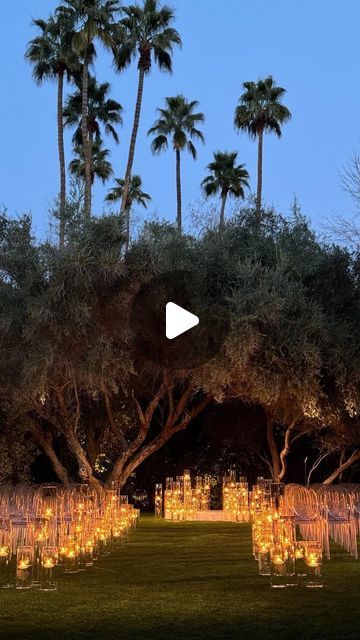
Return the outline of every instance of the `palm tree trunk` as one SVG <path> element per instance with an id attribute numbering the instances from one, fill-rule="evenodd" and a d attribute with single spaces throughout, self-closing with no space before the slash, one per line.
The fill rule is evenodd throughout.
<path id="1" fill-rule="evenodd" d="M 63 95 L 64 73 L 63 71 L 58 74 L 58 87 L 57 110 L 58 132 L 58 147 L 60 171 L 60 211 L 59 234 L 59 246 L 61 249 L 64 245 L 65 237 L 66 196 L 66 174 L 65 163 L 64 140 L 63 106 Z"/>
<path id="2" fill-rule="evenodd" d="M 180 150 L 176 148 L 176 181 L 177 203 L 177 227 L 180 234 L 182 230 L 182 205 L 181 182 L 181 165 Z"/>
<path id="3" fill-rule="evenodd" d="M 262 196 L 262 175 L 263 153 L 263 129 L 260 129 L 258 135 L 258 167 L 257 184 L 257 188 L 256 209 L 258 216 L 261 210 Z"/>
<path id="4" fill-rule="evenodd" d="M 141 109 L 143 93 L 144 79 L 145 74 L 144 70 L 140 67 L 139 72 L 138 87 L 136 104 L 134 118 L 132 133 L 130 143 L 128 159 L 124 182 L 124 186 L 120 214 L 125 215 L 126 208 L 131 177 L 137 137 L 139 126 Z"/>
<path id="5" fill-rule="evenodd" d="M 125 212 L 126 218 L 126 233 L 125 250 L 128 251 L 130 243 L 130 222 L 131 208 L 129 207 L 128 206 Z"/>
<path id="6" fill-rule="evenodd" d="M 88 63 L 85 57 L 83 68 L 82 97 L 82 134 L 85 170 L 85 186 L 84 209 L 85 216 L 90 217 L 91 213 L 91 192 L 92 188 L 91 173 L 91 151 L 90 142 L 88 134 Z"/>
<path id="7" fill-rule="evenodd" d="M 222 195 L 222 200 L 220 214 L 219 228 L 221 229 L 224 227 L 225 221 L 225 209 L 227 197 L 227 193 L 226 193 Z"/>

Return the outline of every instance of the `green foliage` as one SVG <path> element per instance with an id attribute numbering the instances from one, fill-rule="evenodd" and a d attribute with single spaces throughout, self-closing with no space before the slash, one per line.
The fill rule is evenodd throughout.
<path id="1" fill-rule="evenodd" d="M 105 47 L 111 48 L 114 44 L 114 40 L 112 36 L 112 31 L 115 26 L 117 16 L 120 10 L 120 3 L 116 0 L 63 0 L 63 2 L 58 8 L 56 12 L 61 19 L 68 20 L 73 23 L 72 48 L 76 54 L 86 61 L 92 60 L 96 55 L 95 40 L 99 39 Z"/>
<path id="2" fill-rule="evenodd" d="M 26 52 L 26 58 L 33 66 L 33 75 L 36 82 L 40 84 L 47 79 L 56 79 L 60 74 L 66 75 L 69 80 L 79 75 L 81 70 L 77 55 L 73 51 L 71 45 L 74 23 L 73 19 L 70 15 L 62 13 L 58 13 L 54 16 L 50 16 L 48 20 L 37 19 L 33 21 L 33 25 L 39 30 L 39 35 L 34 38 L 28 45 Z"/>
<path id="3" fill-rule="evenodd" d="M 235 398 L 271 411 L 277 424 L 285 428 L 294 420 L 315 434 L 325 429 L 347 447 L 359 445 L 358 413 L 360 409 L 360 364 L 357 346 L 360 342 L 360 293 L 356 258 L 341 248 L 320 243 L 298 211 L 288 220 L 271 210 L 263 211 L 260 219 L 254 210 L 244 208 L 219 231 L 207 231 L 198 238 L 182 234 L 169 223 L 147 223 L 139 238 L 123 258 L 124 230 L 118 216 L 94 219 L 80 217 L 68 228 L 66 245 L 61 251 L 47 244 L 36 244 L 32 236 L 30 219 L 10 220 L 4 212 L 0 218 L 0 338 L 3 356 L 0 363 L 0 395 L 6 402 L 7 422 L 30 419 L 56 437 L 75 424 L 78 441 L 85 450 L 89 443 L 89 429 L 100 433 L 98 445 L 112 463 L 119 444 L 110 429 L 103 402 L 107 396 L 111 399 L 115 422 L 131 440 L 136 432 L 133 393 L 145 403 L 154 397 L 160 374 L 158 368 L 136 357 L 130 320 L 131 300 L 138 287 L 152 276 L 175 268 L 194 272 L 198 283 L 196 294 L 204 314 L 209 304 L 216 306 L 220 318 L 230 315 L 230 330 L 221 350 L 215 358 L 200 368 L 176 373 L 172 381 L 175 400 L 189 383 L 195 394 L 208 393 L 220 403 Z M 153 432 L 162 413 L 154 415 Z"/>
<path id="4" fill-rule="evenodd" d="M 91 174 L 92 183 L 94 183 L 95 179 L 96 178 L 100 179 L 104 185 L 108 181 L 113 174 L 112 166 L 108 158 L 111 152 L 107 149 L 103 148 L 101 141 L 95 140 L 92 144 L 91 151 L 92 151 Z M 85 179 L 85 166 L 83 146 L 84 145 L 80 144 L 74 148 L 74 157 L 69 164 L 69 168 L 70 172 L 75 178 L 83 180 Z"/>
<path id="5" fill-rule="evenodd" d="M 88 92 L 88 108 L 87 121 L 88 131 L 91 138 L 95 137 L 96 141 L 101 141 L 101 126 L 104 126 L 104 131 L 107 135 L 111 135 L 115 142 L 119 142 L 118 134 L 114 125 L 122 125 L 122 120 L 121 113 L 123 108 L 118 102 L 113 99 L 109 98 L 110 86 L 109 82 L 101 83 L 97 83 L 95 76 L 89 77 Z M 78 89 L 68 97 L 63 113 L 65 126 L 70 127 L 76 127 L 73 139 L 75 146 L 82 145 L 82 95 L 81 82 L 77 81 Z"/>
<path id="6" fill-rule="evenodd" d="M 133 5 L 122 7 L 122 11 L 125 16 L 120 20 L 116 34 L 116 43 L 113 49 L 116 66 L 120 72 L 139 56 L 138 67 L 146 73 L 150 72 L 153 56 L 160 69 L 171 72 L 172 68 L 172 55 L 174 46 L 181 46 L 181 38 L 177 31 L 170 26 L 175 16 L 173 9 L 166 5 L 161 6 L 158 0 L 143 0 L 142 4 Z"/>
<path id="7" fill-rule="evenodd" d="M 238 153 L 236 152 L 214 152 L 214 161 L 208 164 L 207 169 L 212 173 L 203 180 L 202 185 L 204 192 L 207 197 L 217 194 L 221 194 L 221 197 L 225 197 L 229 194 L 235 198 L 239 198 L 243 199 L 245 196 L 244 188 L 249 188 L 249 175 L 243 164 L 235 165 Z"/>
<path id="8" fill-rule="evenodd" d="M 172 145 L 175 151 L 182 151 L 186 148 L 195 160 L 197 153 L 194 145 L 193 140 L 205 142 L 204 134 L 198 129 L 196 125 L 204 122 L 205 118 L 204 114 L 200 112 L 194 113 L 194 109 L 198 107 L 198 101 L 189 101 L 182 95 L 178 95 L 174 97 L 168 97 L 165 99 L 166 107 L 158 109 L 160 117 L 148 131 L 148 135 L 156 134 L 151 146 L 152 151 L 156 154 L 167 148 L 169 142 L 168 138 L 171 137 Z"/>
<path id="9" fill-rule="evenodd" d="M 142 190 L 142 182 L 141 177 L 137 175 L 133 175 L 131 179 L 129 189 L 126 209 L 131 209 L 133 203 L 139 204 L 145 208 L 147 208 L 147 204 L 151 199 L 150 195 Z M 123 193 L 125 180 L 121 179 L 115 179 L 116 186 L 111 189 L 105 199 L 108 203 L 113 203 L 121 200 Z"/>
<path id="10" fill-rule="evenodd" d="M 281 135 L 281 125 L 290 120 L 291 116 L 289 109 L 282 104 L 281 100 L 286 92 L 284 88 L 276 86 L 272 76 L 267 77 L 256 82 L 243 82 L 244 92 L 239 100 L 239 104 L 235 111 L 234 123 L 236 128 L 241 130 L 245 130 L 251 137 L 255 138 L 261 131 L 270 132 L 274 132 L 279 138 Z"/>

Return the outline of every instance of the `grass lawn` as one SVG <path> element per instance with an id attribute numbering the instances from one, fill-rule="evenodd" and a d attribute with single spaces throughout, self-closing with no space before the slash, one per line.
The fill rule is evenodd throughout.
<path id="1" fill-rule="evenodd" d="M 322 638 L 332 640 L 343 638 L 348 640 L 360 637 L 359 608 L 360 584 L 360 564 L 336 547 L 332 559 L 325 564 L 324 571 L 326 586 L 322 591 L 291 588 L 284 590 L 270 590 L 268 579 L 259 577 L 251 553 L 250 526 L 227 523 L 171 523 L 144 516 L 137 531 L 116 555 L 103 559 L 84 573 L 61 578 L 57 593 L 0 591 L 0 638 L 5 640 L 73 640 L 78 639 L 101 640 L 220 640 L 305 639 Z"/>

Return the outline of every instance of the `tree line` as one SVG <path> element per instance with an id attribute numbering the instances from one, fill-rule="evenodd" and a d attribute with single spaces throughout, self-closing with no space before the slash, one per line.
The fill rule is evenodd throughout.
<path id="1" fill-rule="evenodd" d="M 113 174 L 108 151 L 104 146 L 103 135 L 110 135 L 118 144 L 119 138 L 117 129 L 122 123 L 122 104 L 110 97 L 110 83 L 99 83 L 91 72 L 95 64 L 98 42 L 102 43 L 112 54 L 114 67 L 121 74 L 132 62 L 138 65 L 138 81 L 134 117 L 124 177 L 116 178 L 115 183 L 106 200 L 113 203 L 119 200 L 119 211 L 128 231 L 132 204 L 137 202 L 146 207 L 150 197 L 143 195 L 141 177 L 133 171 L 136 145 L 140 124 L 144 84 L 155 64 L 161 71 L 172 73 L 174 49 L 182 44 L 180 35 L 173 25 L 176 17 L 174 10 L 156 0 L 145 0 L 140 4 L 123 6 L 116 0 L 64 0 L 47 20 L 39 19 L 33 21 L 39 33 L 27 44 L 26 59 L 32 64 L 34 79 L 40 84 L 47 80 L 57 80 L 57 129 L 60 179 L 59 212 L 59 245 L 64 246 L 67 216 L 66 167 L 64 144 L 64 128 L 75 127 L 73 138 L 73 158 L 68 168 L 84 185 L 84 213 L 88 218 L 92 212 L 92 186 L 96 177 L 105 183 Z M 281 126 L 291 118 L 290 110 L 281 102 L 285 92 L 270 76 L 255 82 L 243 82 L 243 91 L 234 114 L 234 127 L 258 141 L 258 161 L 256 206 L 260 213 L 262 198 L 263 136 L 270 131 L 281 137 Z M 206 142 L 201 128 L 206 116 L 198 110 L 198 102 L 180 95 L 165 98 L 165 106 L 158 109 L 158 118 L 147 134 L 153 136 L 151 148 L 155 155 L 172 146 L 176 156 L 176 169 L 177 229 L 182 230 L 181 156 L 186 149 L 195 160 L 197 155 L 196 142 Z M 237 152 L 217 151 L 208 166 L 209 174 L 201 183 L 205 196 L 219 195 L 221 199 L 220 226 L 224 223 L 225 207 L 228 196 L 243 199 L 249 186 L 249 176 L 244 164 L 237 164 Z M 75 86 L 75 91 L 68 96 L 64 105 L 64 84 L 66 80 Z"/>
<path id="2" fill-rule="evenodd" d="M 121 249 L 126 241 L 119 216 L 90 217 L 71 227 L 66 245 L 62 248 L 39 242 L 32 235 L 29 217 L 14 221 L 5 214 L 0 215 L 0 457 L 8 462 L 2 469 L 3 479 L 17 479 L 28 468 L 38 448 L 45 453 L 57 478 L 66 484 L 83 478 L 98 488 L 117 480 L 122 486 L 142 462 L 211 408 L 238 399 L 261 411 L 263 434 L 258 452 L 264 471 L 278 481 L 286 480 L 291 457 L 299 442 L 307 453 L 310 478 L 330 482 L 347 475 L 360 459 L 360 333 L 360 256 L 338 246 L 320 242 L 296 207 L 289 220 L 271 210 L 262 209 L 260 220 L 256 207 L 242 209 L 220 229 L 207 229 L 199 236 L 179 234 L 174 224 L 149 222 L 125 254 Z M 229 316 L 229 331 L 217 356 L 195 369 L 167 370 L 147 360 L 138 349 L 131 313 L 133 294 L 153 276 L 172 269 L 174 264 L 180 269 L 193 271 L 198 287 L 199 316 L 213 303 L 220 319 Z"/>

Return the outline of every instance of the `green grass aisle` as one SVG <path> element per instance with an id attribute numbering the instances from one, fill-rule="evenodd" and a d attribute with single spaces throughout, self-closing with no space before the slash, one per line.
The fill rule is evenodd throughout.
<path id="1" fill-rule="evenodd" d="M 333 559 L 325 565 L 326 588 L 320 591 L 291 589 L 274 591 L 269 588 L 268 578 L 258 578 L 256 565 L 251 557 L 250 526 L 225 523 L 169 523 L 144 516 L 137 531 L 116 555 L 102 560 L 86 572 L 61 579 L 56 593 L 0 591 L 0 638 L 5 640 L 84 640 L 234 640 L 291 639 L 354 639 L 359 637 L 360 564 L 336 548 Z"/>

